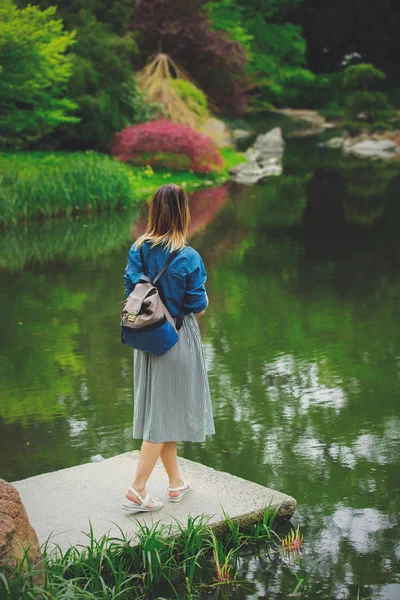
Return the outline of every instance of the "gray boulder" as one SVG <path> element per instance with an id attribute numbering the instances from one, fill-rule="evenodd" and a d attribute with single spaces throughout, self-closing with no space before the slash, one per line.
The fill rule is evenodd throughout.
<path id="1" fill-rule="evenodd" d="M 251 136 L 252 134 L 252 132 L 247 130 L 241 129 L 235 129 L 233 130 L 232 131 L 232 136 L 234 140 L 237 140 L 244 139 Z"/>
<path id="2" fill-rule="evenodd" d="M 283 139 L 281 129 L 279 128 L 274 128 L 266 134 L 258 136 L 253 146 L 247 151 L 246 156 L 250 153 L 258 153 L 257 160 L 272 156 L 279 156 L 283 155 L 285 143 Z"/>
<path id="3" fill-rule="evenodd" d="M 339 148 L 343 147 L 344 142 L 344 138 L 340 137 L 335 137 L 327 141 L 319 143 L 318 146 L 322 147 L 333 148 Z"/>
<path id="4" fill-rule="evenodd" d="M 271 176 L 281 175 L 282 171 L 282 167 L 278 159 L 269 158 L 271 159 L 258 163 L 255 161 L 250 161 L 241 164 L 233 168 L 229 171 L 232 180 L 238 183 L 247 184 L 252 184 Z"/>
<path id="5" fill-rule="evenodd" d="M 282 174 L 282 160 L 284 149 L 284 142 L 280 128 L 275 128 L 264 135 L 259 135 L 256 140 L 254 145 L 248 149 L 245 155 L 248 161 L 235 167 L 230 170 L 231 179 L 237 183 L 252 184 L 257 182 L 270 176 L 277 176 Z"/>
<path id="6" fill-rule="evenodd" d="M 395 142 L 390 140 L 376 140 L 370 139 L 351 144 L 350 142 L 346 142 L 344 146 L 344 152 L 354 154 L 361 157 L 365 157 L 387 159 L 395 158 L 396 156 L 397 147 Z"/>

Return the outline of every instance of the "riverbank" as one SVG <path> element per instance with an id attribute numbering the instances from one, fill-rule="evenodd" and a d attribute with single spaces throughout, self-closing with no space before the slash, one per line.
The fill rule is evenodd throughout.
<path id="1" fill-rule="evenodd" d="M 115 211 L 127 209 L 146 201 L 159 186 L 167 182 L 173 182 L 184 187 L 187 192 L 201 188 L 222 183 L 229 179 L 229 169 L 243 161 L 243 155 L 230 148 L 221 149 L 225 164 L 221 171 L 203 174 L 165 169 L 153 170 L 150 166 L 134 167 L 121 163 L 107 155 L 91 152 L 68 153 L 62 152 L 38 152 L 0 153 L 0 224 L 6 226 L 13 223 L 24 222 L 40 219 Z"/>
<path id="2" fill-rule="evenodd" d="M 291 496 L 201 464 L 180 458 L 179 463 L 185 479 L 192 482 L 192 492 L 180 503 L 170 504 L 167 497 L 165 471 L 161 462 L 157 463 L 150 482 L 152 495 L 164 501 L 164 507 L 156 514 L 139 514 L 121 510 L 126 484 L 137 465 L 139 452 L 133 451 L 93 462 L 35 476 L 14 483 L 43 550 L 42 562 L 33 567 L 32 579 L 42 583 L 34 592 L 45 598 L 62 598 L 61 589 L 67 586 L 82 598 L 92 598 L 101 592 L 104 598 L 157 598 L 161 596 L 170 598 L 199 597 L 199 593 L 217 585 L 236 584 L 239 566 L 239 550 L 245 546 L 279 558 L 285 545 L 274 531 L 275 519 L 286 520 L 293 516 L 297 503 Z M 15 578 L 15 595 L 10 594 L 9 598 L 21 597 L 21 587 L 30 580 L 22 571 L 14 568 L 11 574 L 10 586 Z M 286 532 L 291 529 L 291 523 L 283 525 Z M 40 561 L 40 554 L 35 553 L 35 561 Z M 300 534 L 294 533 L 301 545 Z"/>

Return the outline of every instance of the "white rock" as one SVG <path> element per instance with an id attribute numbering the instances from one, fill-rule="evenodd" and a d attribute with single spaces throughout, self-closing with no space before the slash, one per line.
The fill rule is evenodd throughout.
<path id="1" fill-rule="evenodd" d="M 266 134 L 258 136 L 252 148 L 259 151 L 262 157 L 270 155 L 283 154 L 285 144 L 282 135 L 281 129 L 277 127 L 273 129 Z"/>
<path id="2" fill-rule="evenodd" d="M 390 140 L 384 140 L 376 141 L 371 139 L 369 140 L 364 140 L 352 145 L 346 144 L 344 147 L 346 152 L 349 153 L 355 154 L 361 157 L 366 157 L 388 159 L 396 157 L 396 143 Z"/>
<path id="3" fill-rule="evenodd" d="M 319 143 L 318 146 L 322 147 L 333 148 L 339 148 L 343 146 L 344 142 L 344 138 L 340 137 L 335 137 L 326 142 Z"/>
<path id="4" fill-rule="evenodd" d="M 242 129 L 234 129 L 232 132 L 232 137 L 236 140 L 238 140 L 246 138 L 251 136 L 253 134 L 250 131 Z"/>
<path id="5" fill-rule="evenodd" d="M 274 176 L 282 174 L 282 168 L 280 164 L 271 164 L 264 166 L 260 166 L 256 161 L 251 161 L 237 166 L 230 170 L 231 178 L 234 182 L 245 184 L 253 184 L 269 176 Z"/>
<path id="6" fill-rule="evenodd" d="M 104 460 L 104 457 L 102 455 L 98 454 L 99 455 L 95 455 L 91 456 L 91 461 L 92 463 L 96 463 L 100 462 Z"/>
<path id="7" fill-rule="evenodd" d="M 246 184 L 253 184 L 260 180 L 270 176 L 277 176 L 282 174 L 282 159 L 284 148 L 284 142 L 280 128 L 275 128 L 266 134 L 258 136 L 253 147 L 249 148 L 245 154 L 248 161 L 237 166 L 230 170 L 231 179 L 236 182 Z"/>

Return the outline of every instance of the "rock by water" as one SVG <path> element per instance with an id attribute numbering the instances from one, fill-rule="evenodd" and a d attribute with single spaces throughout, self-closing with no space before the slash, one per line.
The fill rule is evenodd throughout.
<path id="1" fill-rule="evenodd" d="M 36 532 L 30 524 L 26 511 L 16 488 L 11 484 L 0 478 L 0 569 L 5 571 L 14 569 L 17 563 L 21 562 L 24 556 L 25 548 L 29 548 L 28 553 L 29 562 L 32 566 L 37 564 L 42 558 L 42 556 Z M 40 585 L 42 576 L 40 575 L 35 577 L 35 582 Z M 24 568 L 28 567 L 25 561 Z"/>
<path id="2" fill-rule="evenodd" d="M 253 146 L 249 148 L 245 154 L 248 161 L 235 167 L 230 170 L 231 179 L 237 183 L 252 184 L 257 182 L 270 176 L 277 176 L 282 174 L 282 159 L 285 145 L 280 128 L 275 128 L 266 134 L 258 136 Z"/>
<path id="3" fill-rule="evenodd" d="M 344 138 L 340 137 L 334 137 L 328 141 L 319 143 L 318 146 L 322 147 L 331 148 L 339 148 L 343 147 L 344 143 Z"/>
<path id="4" fill-rule="evenodd" d="M 387 159 L 396 158 L 397 152 L 397 147 L 395 142 L 391 140 L 379 140 L 367 139 L 354 144 L 347 141 L 344 145 L 344 151 L 361 157 L 365 157 Z"/>
<path id="5" fill-rule="evenodd" d="M 247 130 L 241 129 L 233 129 L 232 132 L 232 136 L 234 140 L 239 140 L 244 139 L 251 136 L 252 134 L 252 132 Z"/>

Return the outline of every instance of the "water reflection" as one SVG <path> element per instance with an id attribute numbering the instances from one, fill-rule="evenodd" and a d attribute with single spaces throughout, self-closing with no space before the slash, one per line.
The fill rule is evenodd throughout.
<path id="1" fill-rule="evenodd" d="M 395 598 L 399 571 L 400 421 L 398 411 L 400 373 L 398 204 L 399 176 L 378 173 L 384 187 L 360 184 L 364 176 L 339 167 L 337 157 L 300 152 L 297 139 L 292 151 L 287 152 L 284 177 L 256 187 L 230 186 L 201 192 L 194 204 L 192 227 L 193 244 L 200 249 L 208 268 L 210 307 L 201 324 L 214 406 L 217 435 L 202 445 L 182 444 L 182 452 L 186 457 L 287 492 L 299 499 L 297 518 L 305 533 L 304 567 L 309 569 L 318 557 L 311 596 L 356 598 L 359 586 L 362 597 Z M 118 340 L 118 301 L 123 295 L 121 278 L 129 242 L 130 224 L 115 218 L 104 230 L 96 223 L 82 236 L 77 224 L 45 225 L 25 248 L 23 234 L 7 233 L 10 247 L 1 258 L 13 273 L 2 271 L 0 301 L 4 320 L 0 346 L 0 475 L 10 480 L 90 461 L 95 454 L 107 457 L 138 446 L 132 439 L 132 357 Z M 296 581 L 280 563 L 271 563 L 244 557 L 242 570 L 253 587 L 247 596 L 287 597 Z M 373 214 L 366 219 L 349 217 L 349 204 L 373 198 Z M 58 227 L 72 227 L 75 243 L 57 248 Z M 96 238 L 106 246 L 96 254 Z"/>

